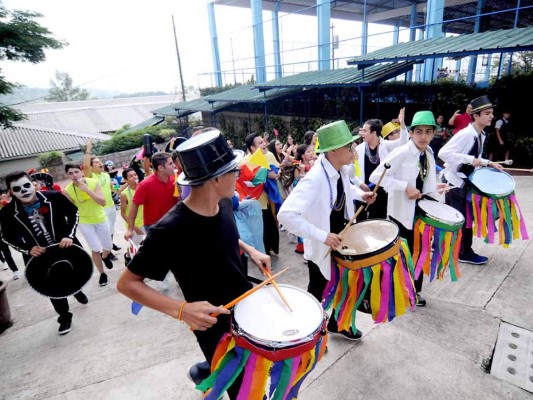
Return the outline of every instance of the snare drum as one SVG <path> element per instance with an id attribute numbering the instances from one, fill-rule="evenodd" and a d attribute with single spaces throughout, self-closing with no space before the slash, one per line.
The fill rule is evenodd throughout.
<path id="1" fill-rule="evenodd" d="M 314 368 L 325 352 L 327 337 L 325 326 L 327 316 L 318 301 L 310 294 L 296 287 L 281 284 L 277 285 L 291 307 L 290 311 L 272 286 L 264 286 L 234 306 L 231 332 L 225 335 L 217 347 L 212 363 L 212 375 L 196 388 L 204 391 L 212 389 L 205 398 L 217 400 L 240 373 L 244 372 L 238 398 L 255 399 L 271 398 L 288 399 L 297 398 L 299 388 L 304 379 Z"/>
<path id="2" fill-rule="evenodd" d="M 370 219 L 350 226 L 343 235 L 343 239 L 337 250 L 333 252 L 331 278 L 325 289 L 323 305 L 325 309 L 331 308 L 339 330 L 356 330 L 356 310 L 360 308 L 371 313 L 375 322 L 387 322 L 405 313 L 407 308 L 413 308 L 415 303 L 415 294 L 412 276 L 414 272 L 411 256 L 407 245 L 399 236 L 399 227 L 391 221 L 378 219 Z"/>
<path id="3" fill-rule="evenodd" d="M 464 222 L 464 218 L 462 214 L 451 206 L 435 201 L 422 199 L 417 203 L 417 217 L 414 229 L 414 239 L 413 260 L 415 264 L 415 279 L 423 271 L 432 281 L 436 277 L 442 279 L 448 266 L 450 270 L 451 281 L 456 281 L 461 275 L 458 266 L 458 258 L 461 245 L 462 229 Z"/>
<path id="4" fill-rule="evenodd" d="M 478 237 L 483 237 L 486 243 L 494 243 L 495 232 L 499 232 L 499 244 L 508 247 L 512 240 L 517 238 L 528 239 L 528 235 L 525 225 L 524 219 L 514 192 L 515 182 L 513 178 L 505 172 L 492 168 L 481 168 L 476 170 L 468 177 L 471 188 L 467 198 L 471 206 L 467 206 L 466 224 L 467 228 L 472 228 Z M 497 227 L 496 220 L 500 220 Z"/>

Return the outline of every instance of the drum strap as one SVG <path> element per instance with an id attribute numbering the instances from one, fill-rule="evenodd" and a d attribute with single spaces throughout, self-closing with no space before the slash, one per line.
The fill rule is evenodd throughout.
<path id="1" fill-rule="evenodd" d="M 343 267 L 348 269 L 355 270 L 378 264 L 398 254 L 401 244 L 401 240 L 397 239 L 396 243 L 389 249 L 384 252 L 380 253 L 368 258 L 349 261 L 343 259 L 336 256 L 334 256 L 336 262 Z"/>

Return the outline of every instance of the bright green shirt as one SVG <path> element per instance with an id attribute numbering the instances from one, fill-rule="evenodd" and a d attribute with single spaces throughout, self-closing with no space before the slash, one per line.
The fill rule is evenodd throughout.
<path id="1" fill-rule="evenodd" d="M 82 224 L 98 224 L 106 221 L 107 219 L 103 207 L 97 203 L 86 193 L 75 187 L 72 182 L 64 188 L 78 209 L 79 215 L 79 222 Z M 90 190 L 94 192 L 97 184 L 97 180 L 89 178 L 85 178 L 87 184 Z"/>
<path id="2" fill-rule="evenodd" d="M 106 201 L 105 208 L 114 207 L 114 203 L 112 198 L 111 181 L 110 174 L 103 172 L 99 174 L 92 173 L 91 176 L 92 179 L 96 179 L 100 185 L 103 194 Z"/>
<path id="3" fill-rule="evenodd" d="M 136 190 L 132 190 L 129 186 L 122 192 L 124 192 L 128 201 L 126 208 L 125 213 L 128 218 L 129 214 L 130 206 L 132 204 L 133 200 L 132 201 L 135 191 Z M 134 225 L 136 227 L 143 227 L 143 205 L 139 205 L 141 206 L 138 206 L 138 210 Z"/>

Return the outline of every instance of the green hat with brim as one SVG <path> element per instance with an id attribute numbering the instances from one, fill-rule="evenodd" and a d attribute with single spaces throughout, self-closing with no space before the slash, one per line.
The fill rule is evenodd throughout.
<path id="1" fill-rule="evenodd" d="M 317 130 L 319 146 L 317 153 L 322 153 L 338 149 L 350 143 L 352 143 L 357 139 L 351 133 L 345 121 L 341 120 L 322 126 Z"/>
<path id="2" fill-rule="evenodd" d="M 437 129 L 438 124 L 437 126 L 433 113 L 430 111 L 418 111 L 413 117 L 412 123 L 408 130 L 412 130 L 414 127 L 419 126 L 425 125 L 429 126 L 433 126 L 433 129 Z"/>

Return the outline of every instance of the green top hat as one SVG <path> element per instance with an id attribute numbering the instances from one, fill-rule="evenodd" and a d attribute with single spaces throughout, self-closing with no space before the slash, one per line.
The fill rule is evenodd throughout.
<path id="1" fill-rule="evenodd" d="M 319 146 L 317 153 L 322 153 L 338 149 L 346 145 L 355 141 L 357 139 L 351 133 L 345 121 L 341 120 L 322 126 L 317 130 Z"/>
<path id="2" fill-rule="evenodd" d="M 423 125 L 432 126 L 436 130 L 438 125 L 437 125 L 435 121 L 433 113 L 430 111 L 418 111 L 413 117 L 412 123 L 408 130 L 412 130 L 414 127 Z"/>

